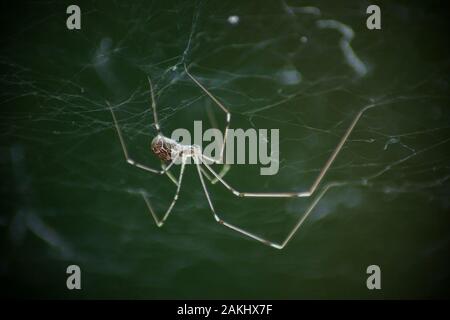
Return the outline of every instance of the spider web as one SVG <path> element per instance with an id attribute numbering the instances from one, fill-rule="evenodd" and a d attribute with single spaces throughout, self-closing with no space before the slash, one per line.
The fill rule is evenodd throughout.
<path id="1" fill-rule="evenodd" d="M 2 84 L 0 122 L 3 213 L 1 219 L 5 249 L 2 275 L 19 277 L 12 269 L 24 257 L 30 257 L 43 268 L 53 262 L 82 261 L 95 274 L 141 279 L 144 287 L 159 288 L 159 294 L 142 294 L 137 288 L 116 295 L 164 297 L 204 297 L 203 291 L 180 289 L 172 295 L 175 278 L 188 285 L 189 271 L 198 271 L 197 264 L 231 266 L 228 255 L 247 267 L 230 275 L 236 279 L 247 277 L 256 263 L 274 255 L 215 223 L 194 170 L 188 167 L 179 202 L 168 221 L 167 230 L 156 229 L 139 194 L 144 191 L 160 214 L 169 204 L 176 189 L 166 177 L 156 177 L 126 165 L 105 100 L 113 103 L 131 155 L 137 160 L 153 167 L 160 166 L 148 148 L 154 133 L 147 76 L 153 80 L 161 126 L 167 135 L 177 128 L 193 129 L 193 120 L 202 120 L 205 127 L 225 128 L 224 114 L 184 73 L 183 65 L 187 63 L 192 74 L 232 111 L 232 128 L 280 128 L 279 174 L 272 176 L 259 176 L 259 165 L 234 165 L 225 179 L 241 191 L 301 191 L 309 188 L 356 114 L 366 106 L 375 105 L 364 113 L 319 188 L 336 181 L 340 186 L 329 191 L 312 213 L 310 219 L 279 261 L 261 272 L 293 273 L 298 250 L 304 250 L 304 278 L 315 279 L 333 271 L 314 267 L 319 263 L 340 261 L 334 253 L 327 259 L 314 254 L 344 251 L 344 257 L 362 248 L 338 249 L 329 242 L 352 243 L 355 238 L 372 245 L 371 253 L 381 261 L 401 251 L 411 256 L 434 252 L 437 270 L 446 270 L 442 255 L 448 248 L 449 143 L 448 48 L 442 45 L 439 30 L 445 30 L 446 24 L 433 7 L 390 5 L 383 8 L 383 30 L 370 32 L 365 26 L 367 2 L 350 0 L 345 5 L 321 2 L 277 1 L 262 6 L 251 2 L 87 2 L 82 4 L 82 30 L 72 32 L 65 29 L 65 7 L 58 3 L 27 2 L 14 22 L 5 16 L 0 59 Z M 237 199 L 218 183 L 209 187 L 214 204 L 224 219 L 276 241 L 282 241 L 313 199 L 285 200 Z M 270 296 L 273 287 L 255 285 L 253 291 L 245 288 L 243 296 L 253 297 Z M 310 295 L 306 289 L 291 288 L 276 297 Z M 380 248 L 395 241 L 399 244 L 383 255 Z M 90 296 L 104 296 L 108 284 L 104 284 Z M 429 284 L 431 296 L 439 291 L 437 281 Z M 40 259 L 32 250 L 37 242 L 43 255 Z M 352 267 L 341 272 L 351 279 Z M 224 296 L 210 289 L 211 296 Z M 152 277 L 142 266 L 151 267 Z M 405 238 L 396 238 L 401 229 Z M 151 248 L 143 257 L 142 248 Z M 424 283 L 417 279 L 415 289 Z M 448 281 L 448 271 L 442 271 Z M 427 23 L 426 31 L 419 28 Z"/>

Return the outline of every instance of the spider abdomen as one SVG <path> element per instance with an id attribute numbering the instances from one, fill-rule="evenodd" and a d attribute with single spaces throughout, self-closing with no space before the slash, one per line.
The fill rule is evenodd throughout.
<path id="1" fill-rule="evenodd" d="M 172 160 L 173 160 L 174 156 L 179 153 L 179 144 L 175 141 L 166 137 L 159 135 L 153 139 L 153 140 L 151 144 L 151 148 L 154 154 L 159 158 L 164 161 L 168 162 Z"/>

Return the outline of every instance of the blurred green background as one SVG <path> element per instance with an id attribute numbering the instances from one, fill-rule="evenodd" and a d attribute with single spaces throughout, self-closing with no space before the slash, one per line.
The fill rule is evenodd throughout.
<path id="1" fill-rule="evenodd" d="M 449 298 L 450 199 L 450 170 L 448 9 L 437 1 L 393 1 L 381 5 L 382 30 L 366 29 L 368 1 L 283 1 L 29 1 L 2 3 L 0 63 L 1 67 L 0 148 L 1 195 L 0 230 L 0 284 L 2 297 L 37 298 L 263 298 L 290 299 L 321 298 Z M 276 250 L 244 237 L 216 223 L 210 211 L 194 168 L 188 167 L 177 206 L 163 228 L 157 228 L 138 192 L 144 190 L 160 214 L 167 207 L 175 190 L 166 177 L 155 176 L 126 165 L 105 99 L 114 105 L 132 157 L 149 165 L 159 165 L 149 148 L 153 135 L 147 75 L 154 81 L 161 124 L 167 136 L 176 128 L 192 129 L 194 120 L 202 120 L 205 126 L 224 127 L 224 116 L 184 73 L 183 63 L 190 65 L 190 71 L 232 111 L 232 128 L 280 128 L 280 172 L 274 176 L 259 176 L 259 165 L 234 165 L 225 179 L 241 191 L 302 191 L 309 187 L 358 110 L 374 102 L 378 105 L 363 116 L 321 185 L 338 180 L 345 184 L 328 192 L 284 251 Z M 215 206 L 226 220 L 279 242 L 285 237 L 312 199 L 238 199 L 220 185 L 209 186 Z M 81 266 L 82 290 L 69 291 L 66 287 L 66 267 L 72 264 Z M 72 3 L 81 6 L 81 30 L 66 29 L 66 7 Z M 373 264 L 380 265 L 382 290 L 368 290 L 366 268 Z"/>

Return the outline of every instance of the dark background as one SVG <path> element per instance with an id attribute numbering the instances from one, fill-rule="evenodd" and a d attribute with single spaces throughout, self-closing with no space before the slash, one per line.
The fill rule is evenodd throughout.
<path id="1" fill-rule="evenodd" d="M 391 1 L 381 4 L 382 30 L 367 30 L 365 11 L 370 1 L 342 1 L 198 1 L 18 1 L 1 3 L 0 76 L 0 171 L 1 175 L 0 248 L 0 285 L 2 297 L 35 298 L 251 298 L 293 299 L 306 298 L 449 298 L 450 172 L 448 7 L 437 1 Z M 167 178 L 148 174 L 125 163 L 105 99 L 114 103 L 131 153 L 137 159 L 155 167 L 158 163 L 148 148 L 153 135 L 147 75 L 155 81 L 161 125 L 168 136 L 174 128 L 191 128 L 194 120 L 224 125 L 223 115 L 183 72 L 183 63 L 190 64 L 191 72 L 233 112 L 232 128 L 280 128 L 280 172 L 274 176 L 259 176 L 259 166 L 235 165 L 225 179 L 242 191 L 302 191 L 309 187 L 356 113 L 374 101 L 378 105 L 364 114 L 321 186 L 337 180 L 344 186 L 330 189 L 286 249 L 279 251 L 248 239 L 214 222 L 194 168 L 188 166 L 179 202 L 163 228 L 157 229 L 138 192 L 144 189 L 160 214 L 172 199 L 174 190 Z M 215 205 L 226 220 L 279 242 L 285 237 L 312 199 L 238 199 L 219 185 L 209 187 Z M 339 30 L 320 28 L 320 20 L 333 20 L 354 30 L 351 49 L 368 71 L 359 75 L 347 60 Z M 66 267 L 72 264 L 81 266 L 82 291 L 66 290 Z M 379 264 L 382 274 L 382 290 L 369 291 L 366 287 L 366 266 Z M 78 4 L 82 12 L 81 31 L 66 29 L 67 5 Z M 239 23 L 232 25 L 226 20 L 233 15 L 239 16 Z"/>

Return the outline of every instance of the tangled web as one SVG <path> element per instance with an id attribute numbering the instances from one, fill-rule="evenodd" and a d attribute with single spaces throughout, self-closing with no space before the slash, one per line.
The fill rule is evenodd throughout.
<path id="1" fill-rule="evenodd" d="M 2 68 L 0 125 L 2 176 L 8 177 L 2 189 L 3 198 L 10 196 L 8 214 L 1 219 L 3 225 L 14 230 L 13 242 L 18 243 L 27 228 L 46 242 L 61 248 L 70 257 L 69 245 L 48 225 L 62 211 L 72 215 L 68 202 L 90 214 L 96 213 L 101 221 L 114 222 L 101 203 L 114 204 L 114 197 L 118 196 L 130 203 L 142 201 L 133 195 L 143 190 L 156 201 L 172 195 L 162 178 L 149 176 L 126 166 L 105 101 L 109 100 L 120 115 L 120 122 L 131 152 L 138 160 L 154 166 L 159 165 L 149 152 L 149 144 L 154 134 L 147 77 L 154 81 L 160 121 L 166 134 L 179 127 L 191 129 L 194 120 L 203 120 L 206 126 L 224 127 L 223 113 L 185 75 L 182 65 L 187 64 L 192 72 L 232 112 L 232 128 L 280 128 L 280 171 L 275 177 L 258 176 L 259 166 L 235 166 L 226 179 L 243 190 L 268 191 L 301 191 L 310 186 L 348 126 L 359 111 L 371 104 L 376 106 L 364 113 L 322 184 L 338 181 L 344 187 L 324 199 L 315 217 L 320 218 L 341 208 L 376 206 L 380 193 L 398 208 L 406 204 L 403 194 L 433 202 L 438 211 L 449 210 L 449 131 L 448 60 L 446 47 L 438 52 L 427 49 L 440 42 L 419 29 L 420 23 L 407 29 L 401 27 L 370 31 L 365 26 L 365 2 L 352 1 L 352 6 L 324 3 L 306 6 L 296 1 L 281 0 L 262 6 L 253 3 L 193 2 L 172 2 L 93 3 L 82 6 L 82 30 L 72 32 L 65 28 L 64 8 L 59 4 L 49 7 L 44 3 L 29 4 L 31 10 L 17 18 L 28 22 L 3 39 L 0 60 Z M 287 216 L 294 221 L 305 204 L 285 201 L 270 210 L 264 218 L 261 205 L 234 205 L 234 198 L 219 186 L 213 186 L 216 201 L 232 211 L 243 213 L 236 220 L 251 227 L 256 215 L 261 222 L 253 228 L 266 230 L 279 223 L 278 235 L 287 233 L 289 222 L 278 217 Z M 184 211 L 207 208 L 207 204 L 195 179 L 188 177 L 185 199 L 191 199 L 181 205 Z M 404 7 L 392 5 L 383 10 L 383 21 L 404 21 Z M 414 7 L 409 9 L 409 19 L 433 19 L 433 15 L 422 17 Z M 143 211 L 143 202 L 132 207 Z"/>

